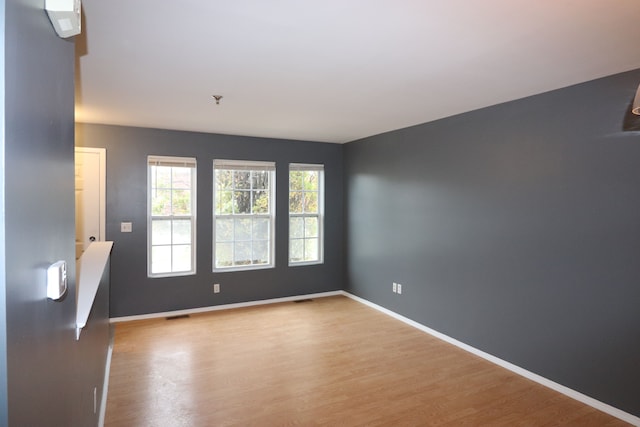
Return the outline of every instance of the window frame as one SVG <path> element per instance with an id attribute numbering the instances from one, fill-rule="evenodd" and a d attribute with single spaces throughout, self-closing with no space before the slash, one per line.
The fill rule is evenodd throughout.
<path id="1" fill-rule="evenodd" d="M 324 264 L 324 229 L 325 187 L 324 164 L 316 164 L 290 163 L 288 170 L 288 201 L 287 205 L 288 215 L 288 265 L 292 267 L 297 266 L 313 265 Z M 291 195 L 292 191 L 291 184 L 291 171 L 314 171 L 318 172 L 318 182 L 317 197 L 318 213 L 291 213 Z M 318 260 L 312 260 L 292 261 L 291 254 L 292 240 L 306 240 L 306 237 L 298 238 L 300 237 L 292 238 L 291 233 L 291 218 L 307 218 L 312 217 L 317 218 Z M 303 193 L 308 193 L 309 191 L 302 190 Z"/>
<path id="2" fill-rule="evenodd" d="M 275 244 L 276 234 L 276 163 L 271 161 L 236 160 L 222 159 L 213 159 L 213 189 L 212 202 L 213 206 L 212 213 L 212 271 L 216 273 L 265 269 L 274 268 L 276 264 Z M 269 262 L 265 264 L 236 265 L 220 267 L 216 267 L 217 235 L 217 226 L 216 221 L 219 219 L 238 219 L 240 218 L 251 219 L 260 218 L 269 220 L 268 255 Z M 216 205 L 217 201 L 217 192 L 218 188 L 216 170 L 247 171 L 266 171 L 269 175 L 269 187 L 267 191 L 269 199 L 268 208 L 268 212 L 261 214 L 241 214 L 237 213 L 225 214 L 218 214 Z M 233 240 L 227 242 L 236 243 L 235 235 Z M 256 191 L 252 186 L 249 191 Z M 250 241 L 254 242 L 253 235 Z"/>
<path id="3" fill-rule="evenodd" d="M 152 278 L 175 277 L 182 276 L 195 275 L 197 270 L 196 264 L 197 216 L 197 161 L 195 157 L 185 157 L 169 156 L 149 155 L 147 158 L 147 277 Z M 188 270 L 172 271 L 159 273 L 152 273 L 153 258 L 152 254 L 154 246 L 170 246 L 172 249 L 172 259 L 173 257 L 173 246 L 178 245 L 173 243 L 166 245 L 153 245 L 153 223 L 154 219 L 175 220 L 182 220 L 189 219 L 191 223 L 190 244 L 191 268 Z M 152 208 L 152 196 L 153 190 L 159 187 L 152 187 L 153 180 L 152 177 L 152 166 L 181 167 L 187 167 L 191 168 L 190 195 L 190 215 L 153 215 Z M 169 190 L 173 192 L 174 189 L 172 180 Z"/>

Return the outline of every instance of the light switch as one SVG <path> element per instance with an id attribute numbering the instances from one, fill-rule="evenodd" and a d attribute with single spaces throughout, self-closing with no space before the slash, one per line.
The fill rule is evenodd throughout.
<path id="1" fill-rule="evenodd" d="M 121 222 L 121 232 L 132 232 L 132 222 Z"/>

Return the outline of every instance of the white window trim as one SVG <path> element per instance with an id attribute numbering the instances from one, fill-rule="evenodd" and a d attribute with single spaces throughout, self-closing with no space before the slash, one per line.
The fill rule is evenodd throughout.
<path id="1" fill-rule="evenodd" d="M 216 273 L 253 270 L 268 269 L 275 267 L 275 244 L 276 234 L 275 230 L 276 202 L 276 162 L 220 159 L 214 159 L 213 164 L 212 227 L 212 271 Z M 266 264 L 257 264 L 226 267 L 216 267 L 216 221 L 218 218 L 223 219 L 239 218 L 239 215 L 216 215 L 216 191 L 215 170 L 242 170 L 265 171 L 269 172 L 269 214 L 250 214 L 245 216 L 248 218 L 268 218 L 270 226 L 269 246 L 270 262 Z"/>
<path id="2" fill-rule="evenodd" d="M 288 256 L 287 254 L 288 266 L 292 267 L 297 266 L 313 265 L 324 264 L 324 258 L 324 195 L 325 191 L 324 178 L 324 164 L 312 164 L 290 163 L 288 173 L 288 180 L 290 171 L 315 171 L 320 172 L 321 176 L 318 185 L 318 214 L 296 214 L 288 213 L 288 218 L 295 217 L 318 217 L 318 241 L 319 245 L 318 252 L 318 260 L 308 261 L 292 261 L 290 255 L 290 246 L 291 244 L 290 229 L 287 238 Z M 288 190 L 287 201 L 287 210 L 289 210 L 290 204 Z M 290 189 L 290 182 L 287 182 L 288 189 Z"/>
<path id="3" fill-rule="evenodd" d="M 197 220 L 196 216 L 197 210 L 197 163 L 196 158 L 190 157 L 178 157 L 149 155 L 147 159 L 147 264 L 147 276 L 153 278 L 174 277 L 192 275 L 196 274 L 196 238 L 197 234 L 196 229 Z M 157 273 L 151 273 L 152 257 L 152 223 L 153 219 L 168 219 L 171 218 L 191 218 L 191 252 L 192 268 L 188 271 Z M 151 170 L 150 166 L 192 167 L 193 169 L 191 184 L 191 215 L 186 216 L 184 215 L 168 217 L 152 215 Z"/>

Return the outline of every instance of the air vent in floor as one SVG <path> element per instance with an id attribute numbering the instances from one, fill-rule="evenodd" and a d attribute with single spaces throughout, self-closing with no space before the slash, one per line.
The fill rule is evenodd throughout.
<path id="1" fill-rule="evenodd" d="M 166 317 L 166 320 L 172 320 L 188 318 L 191 317 L 187 314 L 183 315 L 179 315 Z"/>

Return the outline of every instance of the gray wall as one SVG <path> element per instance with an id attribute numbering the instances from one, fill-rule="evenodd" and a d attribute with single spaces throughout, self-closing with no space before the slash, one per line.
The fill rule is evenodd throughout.
<path id="1" fill-rule="evenodd" d="M 111 317 L 117 317 L 201 307 L 338 290 L 343 288 L 343 179 L 342 145 L 206 134 L 187 132 L 99 125 L 76 124 L 76 143 L 82 146 L 107 148 L 107 239 L 115 242 L 112 254 Z M 270 269 L 212 274 L 212 163 L 215 158 L 227 159 L 275 161 L 277 169 L 276 186 L 276 268 Z M 147 155 L 164 155 L 197 157 L 197 271 L 195 275 L 164 278 L 147 278 Z M 288 267 L 288 163 L 321 163 L 325 165 L 325 262 L 321 265 Z M 124 221 L 133 222 L 133 233 L 120 233 L 120 223 Z M 221 293 L 214 294 L 211 287 L 215 283 L 221 284 Z"/>
<path id="2" fill-rule="evenodd" d="M 640 417 L 640 188 L 640 133 L 623 131 L 633 119 L 627 113 L 640 78 L 638 70 L 350 143 L 345 146 L 345 170 L 347 217 L 347 290 L 484 351 Z M 392 294 L 392 281 L 403 283 L 403 295 Z"/>
<path id="3" fill-rule="evenodd" d="M 7 354 L 6 291 L 7 285 L 5 271 L 5 226 L 4 219 L 0 216 L 0 273 L 0 316 L 0 426 L 4 426 L 8 424 L 8 405 L 7 382 Z M 0 75 L 0 165 L 4 165 L 5 129 L 5 72 L 5 0 L 0 0 L 0 68 L 3 72 Z M 5 212 L 5 182 L 4 171 L 0 168 L 0 212 Z"/>
<path id="4" fill-rule="evenodd" d="M 76 288 L 75 283 L 74 152 L 74 40 L 61 40 L 55 33 L 39 0 L 4 0 L 3 7 L 4 48 L 3 52 L 4 98 L 2 148 L 4 159 L 1 177 L 4 215 L 0 220 L 3 270 L 0 280 L 3 318 L 0 343 L 2 370 L 0 389 L 0 425 L 21 426 L 97 426 L 98 416 L 93 411 L 93 391 L 96 386 L 100 398 L 108 339 L 107 309 L 108 297 L 104 284 L 98 296 L 98 308 L 92 313 L 91 322 L 80 342 L 75 339 Z M 55 302 L 46 298 L 46 267 L 58 260 L 68 261 L 69 291 L 63 301 Z"/>

